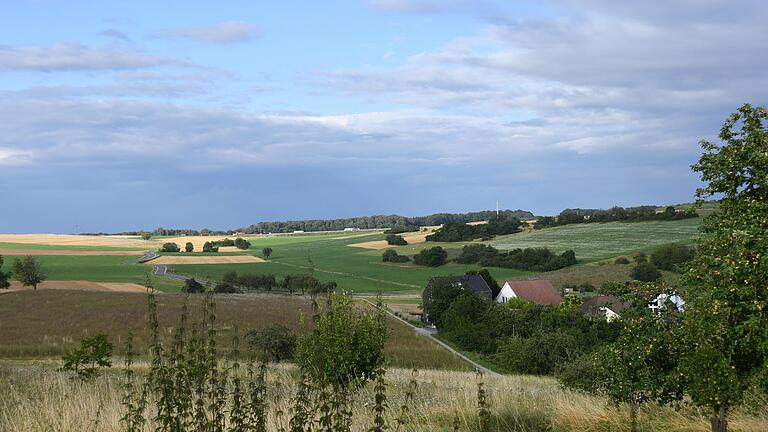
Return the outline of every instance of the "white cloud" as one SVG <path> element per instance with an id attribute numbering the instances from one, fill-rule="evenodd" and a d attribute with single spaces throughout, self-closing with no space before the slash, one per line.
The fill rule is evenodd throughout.
<path id="1" fill-rule="evenodd" d="M 0 71 L 82 71 L 115 70 L 124 70 L 148 68 L 166 65 L 177 65 L 182 64 L 178 60 L 150 55 L 138 50 L 120 50 L 110 47 L 91 47 L 78 43 L 61 43 L 49 46 L 32 46 L 22 47 L 0 46 Z"/>
<path id="2" fill-rule="evenodd" d="M 165 38 L 189 39 L 202 42 L 224 44 L 229 43 L 246 42 L 254 39 L 260 34 L 257 26 L 253 24 L 241 21 L 225 21 L 207 26 L 190 27 L 171 29 L 160 32 L 157 36 Z"/>

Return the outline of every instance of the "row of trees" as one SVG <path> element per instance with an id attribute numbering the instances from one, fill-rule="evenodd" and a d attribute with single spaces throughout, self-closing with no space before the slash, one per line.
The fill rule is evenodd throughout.
<path id="1" fill-rule="evenodd" d="M 426 241 L 443 242 L 448 242 L 471 241 L 477 239 L 487 240 L 499 235 L 504 235 L 519 232 L 522 222 L 517 218 L 507 215 L 493 215 L 486 224 L 471 225 L 463 222 L 453 222 L 444 224 L 442 227 L 426 237 Z"/>
<path id="2" fill-rule="evenodd" d="M 203 293 L 209 290 L 216 293 L 241 293 L 248 290 L 273 291 L 278 290 L 287 292 L 291 294 L 297 293 L 308 294 L 314 297 L 320 294 L 326 294 L 334 291 L 337 286 L 336 281 L 323 282 L 308 274 L 285 275 L 280 281 L 274 274 L 264 273 L 238 273 L 234 271 L 229 271 L 224 273 L 221 280 L 213 284 L 210 288 L 193 278 L 186 280 L 182 291 L 186 293 Z"/>
<path id="3" fill-rule="evenodd" d="M 10 287 L 10 280 L 12 276 L 24 286 L 31 286 L 36 290 L 38 285 L 48 278 L 42 267 L 41 263 L 34 256 L 26 256 L 22 258 L 16 258 L 13 263 L 12 268 L 12 272 L 3 272 L 3 257 L 0 255 L 0 289 L 6 289 Z"/>
<path id="4" fill-rule="evenodd" d="M 414 227 L 442 225 L 448 223 L 463 223 L 489 220 L 496 215 L 496 211 L 481 211 L 479 212 L 459 213 L 455 214 L 447 213 L 439 213 L 426 216 L 410 217 L 395 215 L 382 215 L 323 220 L 308 220 L 260 222 L 238 230 L 248 234 L 255 233 L 288 233 L 299 230 L 307 232 L 318 231 L 339 231 L 347 228 L 370 229 L 376 229 L 402 227 Z M 535 218 L 531 212 L 520 210 L 504 210 L 499 213 L 504 217 L 511 217 L 524 220 Z M 393 234 L 406 231 L 400 231 Z"/>
<path id="5" fill-rule="evenodd" d="M 575 254 L 571 249 L 558 255 L 546 248 L 534 248 L 518 249 L 502 252 L 489 245 L 476 244 L 464 246 L 461 255 L 454 260 L 463 264 L 475 264 L 486 267 L 514 268 L 519 270 L 536 271 L 542 272 L 555 270 L 576 264 Z"/>
<path id="6" fill-rule="evenodd" d="M 608 209 L 565 209 L 558 216 L 554 217 L 549 216 L 539 217 L 534 224 L 534 229 L 539 229 L 570 224 L 621 221 L 629 222 L 652 221 L 660 221 L 675 220 L 698 217 L 698 214 L 693 210 L 679 210 L 672 206 L 668 206 L 661 212 L 657 212 L 657 206 L 640 206 L 631 208 L 615 207 Z"/>

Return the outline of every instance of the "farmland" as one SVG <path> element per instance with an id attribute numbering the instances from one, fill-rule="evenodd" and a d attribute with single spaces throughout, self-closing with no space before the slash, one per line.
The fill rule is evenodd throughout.
<path id="1" fill-rule="evenodd" d="M 567 225 L 539 230 L 533 230 L 496 238 L 490 244 L 500 249 L 547 247 L 558 253 L 572 248 L 580 262 L 593 262 L 621 255 L 628 255 L 642 251 L 648 251 L 659 245 L 672 242 L 691 243 L 700 225 L 700 217 L 673 221 L 643 222 L 620 222 L 577 224 Z"/>

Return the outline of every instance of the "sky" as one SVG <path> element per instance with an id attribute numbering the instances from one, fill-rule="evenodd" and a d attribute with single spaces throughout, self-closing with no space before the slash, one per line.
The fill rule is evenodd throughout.
<path id="1" fill-rule="evenodd" d="M 648 3 L 587 0 L 487 1 L 483 0 L 231 1 L 124 1 L 4 0 L 0 36 L 0 232 L 111 232 L 162 227 L 232 229 L 260 221 L 346 217 L 380 214 L 421 215 L 502 208 L 531 210 L 537 214 L 555 214 L 567 207 L 595 208 L 689 202 L 700 180 L 689 168 L 698 159 L 701 139 L 714 139 L 725 118 L 745 102 L 764 106 L 768 98 L 768 2 L 735 0 L 669 0 L 652 7 Z"/>

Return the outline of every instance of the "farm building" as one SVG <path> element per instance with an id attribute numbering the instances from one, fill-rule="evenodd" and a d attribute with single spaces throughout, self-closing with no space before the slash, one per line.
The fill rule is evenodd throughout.
<path id="1" fill-rule="evenodd" d="M 581 312 L 586 315 L 595 316 L 605 316 L 606 321 L 610 322 L 616 319 L 620 318 L 620 313 L 628 307 L 629 305 L 620 301 L 620 299 L 615 296 L 610 295 L 606 296 L 596 296 L 583 303 L 580 307 Z"/>
<path id="2" fill-rule="evenodd" d="M 422 295 L 422 308 L 423 312 L 422 321 L 425 323 L 430 323 L 429 316 L 429 307 L 432 296 L 433 290 L 449 287 L 453 287 L 460 288 L 467 291 L 472 292 L 489 300 L 493 298 L 492 291 L 481 275 L 463 275 L 459 276 L 438 276 L 431 278 Z"/>
<path id="3" fill-rule="evenodd" d="M 509 280 L 505 282 L 499 294 L 495 299 L 497 303 L 505 303 L 514 298 L 519 298 L 535 304 L 544 305 L 557 305 L 562 303 L 562 297 L 559 291 L 552 285 L 550 281 L 541 279 L 534 279 L 530 280 Z"/>

